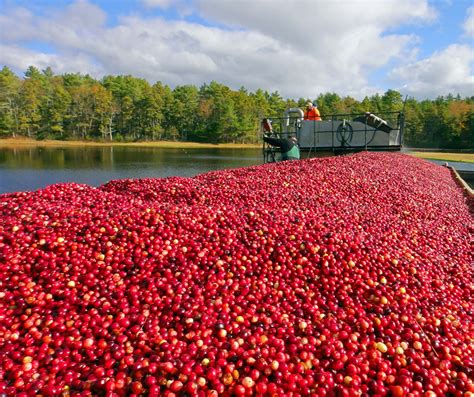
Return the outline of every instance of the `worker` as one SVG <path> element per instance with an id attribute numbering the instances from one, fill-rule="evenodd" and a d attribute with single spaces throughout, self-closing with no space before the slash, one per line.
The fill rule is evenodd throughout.
<path id="1" fill-rule="evenodd" d="M 281 151 L 282 161 L 289 160 L 300 160 L 300 152 L 299 148 L 297 144 L 297 137 L 291 137 L 290 139 L 282 138 L 274 138 L 264 135 L 263 138 L 264 141 L 273 146 L 279 147 Z"/>
<path id="2" fill-rule="evenodd" d="M 311 103 L 313 102 L 308 101 L 306 105 L 306 108 L 304 114 L 304 120 L 309 120 L 320 121 L 322 120 L 316 103 Z"/>

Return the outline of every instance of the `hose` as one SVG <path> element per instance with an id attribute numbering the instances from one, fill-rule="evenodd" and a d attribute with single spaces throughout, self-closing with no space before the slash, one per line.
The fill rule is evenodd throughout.
<path id="1" fill-rule="evenodd" d="M 353 135 L 353 129 L 351 125 L 345 120 L 338 126 L 336 132 L 336 136 L 339 141 L 343 147 L 356 148 L 362 148 L 367 146 L 371 144 L 375 137 L 375 134 L 377 130 L 373 130 L 371 139 L 363 145 L 356 146 L 349 143 L 352 141 Z"/>

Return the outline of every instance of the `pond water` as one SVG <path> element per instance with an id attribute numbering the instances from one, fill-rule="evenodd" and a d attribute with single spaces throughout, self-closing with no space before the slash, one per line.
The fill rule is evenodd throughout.
<path id="1" fill-rule="evenodd" d="M 0 194 L 19 191 L 30 191 L 42 188 L 52 184 L 70 182 L 81 183 L 93 186 L 98 186 L 114 179 L 137 178 L 162 178 L 172 176 L 182 176 L 187 177 L 218 169 L 235 168 L 253 165 L 262 164 L 263 160 L 261 149 L 257 148 L 245 149 L 173 149 L 142 147 L 88 147 L 15 148 L 0 148 Z M 449 162 L 454 168 L 474 172 L 474 164 Z M 437 164 L 445 164 L 441 160 Z"/>
<path id="2" fill-rule="evenodd" d="M 264 161 L 260 149 L 171 149 L 140 147 L 123 147 L 37 148 L 5 149 L 0 147 L 0 193 L 37 190 L 52 184 L 70 182 L 87 184 L 93 186 L 98 186 L 114 179 L 139 178 L 162 178 L 172 176 L 192 176 L 213 170 L 229 168 L 236 168 L 259 164 Z"/>
<path id="3" fill-rule="evenodd" d="M 457 171 L 474 172 L 474 163 L 457 162 L 449 161 L 448 162 L 439 160 L 428 160 L 430 161 L 440 165 L 443 165 L 447 163 L 451 166 L 454 167 Z"/>

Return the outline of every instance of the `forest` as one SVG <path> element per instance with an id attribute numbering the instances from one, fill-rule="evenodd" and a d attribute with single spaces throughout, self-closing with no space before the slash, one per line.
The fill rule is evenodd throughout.
<path id="1" fill-rule="evenodd" d="M 260 89 L 250 92 L 243 87 L 236 91 L 220 83 L 213 81 L 200 87 L 185 85 L 172 88 L 161 82 L 151 84 L 146 80 L 128 75 L 106 76 L 99 80 L 77 73 L 55 74 L 49 66 L 44 71 L 30 65 L 21 79 L 5 65 L 0 72 L 0 138 L 23 136 L 38 139 L 122 141 L 155 141 L 164 140 L 221 143 L 258 143 L 259 122 L 264 117 L 280 117 L 288 107 L 303 107 L 307 100 L 316 101 L 322 115 L 345 114 L 358 114 L 369 111 L 376 114 L 405 110 L 404 145 L 417 148 L 474 149 L 474 96 L 464 98 L 450 94 L 433 99 L 417 100 L 413 98 L 404 98 L 400 92 L 389 89 L 382 95 L 376 94 L 359 101 L 349 96 L 342 97 L 335 93 L 322 93 L 313 98 L 284 99 L 277 91 L 270 93 Z"/>

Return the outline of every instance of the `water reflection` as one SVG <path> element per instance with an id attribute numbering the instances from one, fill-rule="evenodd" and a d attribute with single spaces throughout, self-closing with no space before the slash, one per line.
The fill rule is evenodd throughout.
<path id="1" fill-rule="evenodd" d="M 38 189 L 54 183 L 73 182 L 97 186 L 114 179 L 133 178 L 158 178 L 172 176 L 192 176 L 212 170 L 228 168 L 235 168 L 258 164 L 262 163 L 261 150 L 254 149 L 172 149 L 137 147 L 106 147 L 47 148 L 28 148 L 0 149 L 0 193 Z"/>
<path id="2" fill-rule="evenodd" d="M 168 149 L 162 148 L 118 146 L 102 146 L 88 147 L 53 147 L 43 148 L 39 147 L 17 148 L 0 148 L 0 193 L 35 190 L 56 183 L 72 182 L 98 186 L 114 179 L 135 178 L 160 178 L 172 176 L 182 176 L 187 177 L 218 169 L 243 167 L 262 163 L 262 156 L 261 149 Z M 463 176 L 472 186 L 473 182 L 472 177 L 474 169 L 474 164 L 450 162 L 448 163 L 460 171 L 467 171 Z M 443 164 L 446 162 L 433 160 L 434 163 Z"/>
<path id="3" fill-rule="evenodd" d="M 132 166 L 136 164 L 171 164 L 184 165 L 190 161 L 202 160 L 220 163 L 228 161 L 238 165 L 241 161 L 254 163 L 260 161 L 260 151 L 256 149 L 174 149 L 127 147 L 88 147 L 84 148 L 30 148 L 0 149 L 0 168 L 31 168 L 40 169 L 47 168 L 52 169 L 75 168 L 111 168 L 125 166 Z"/>

